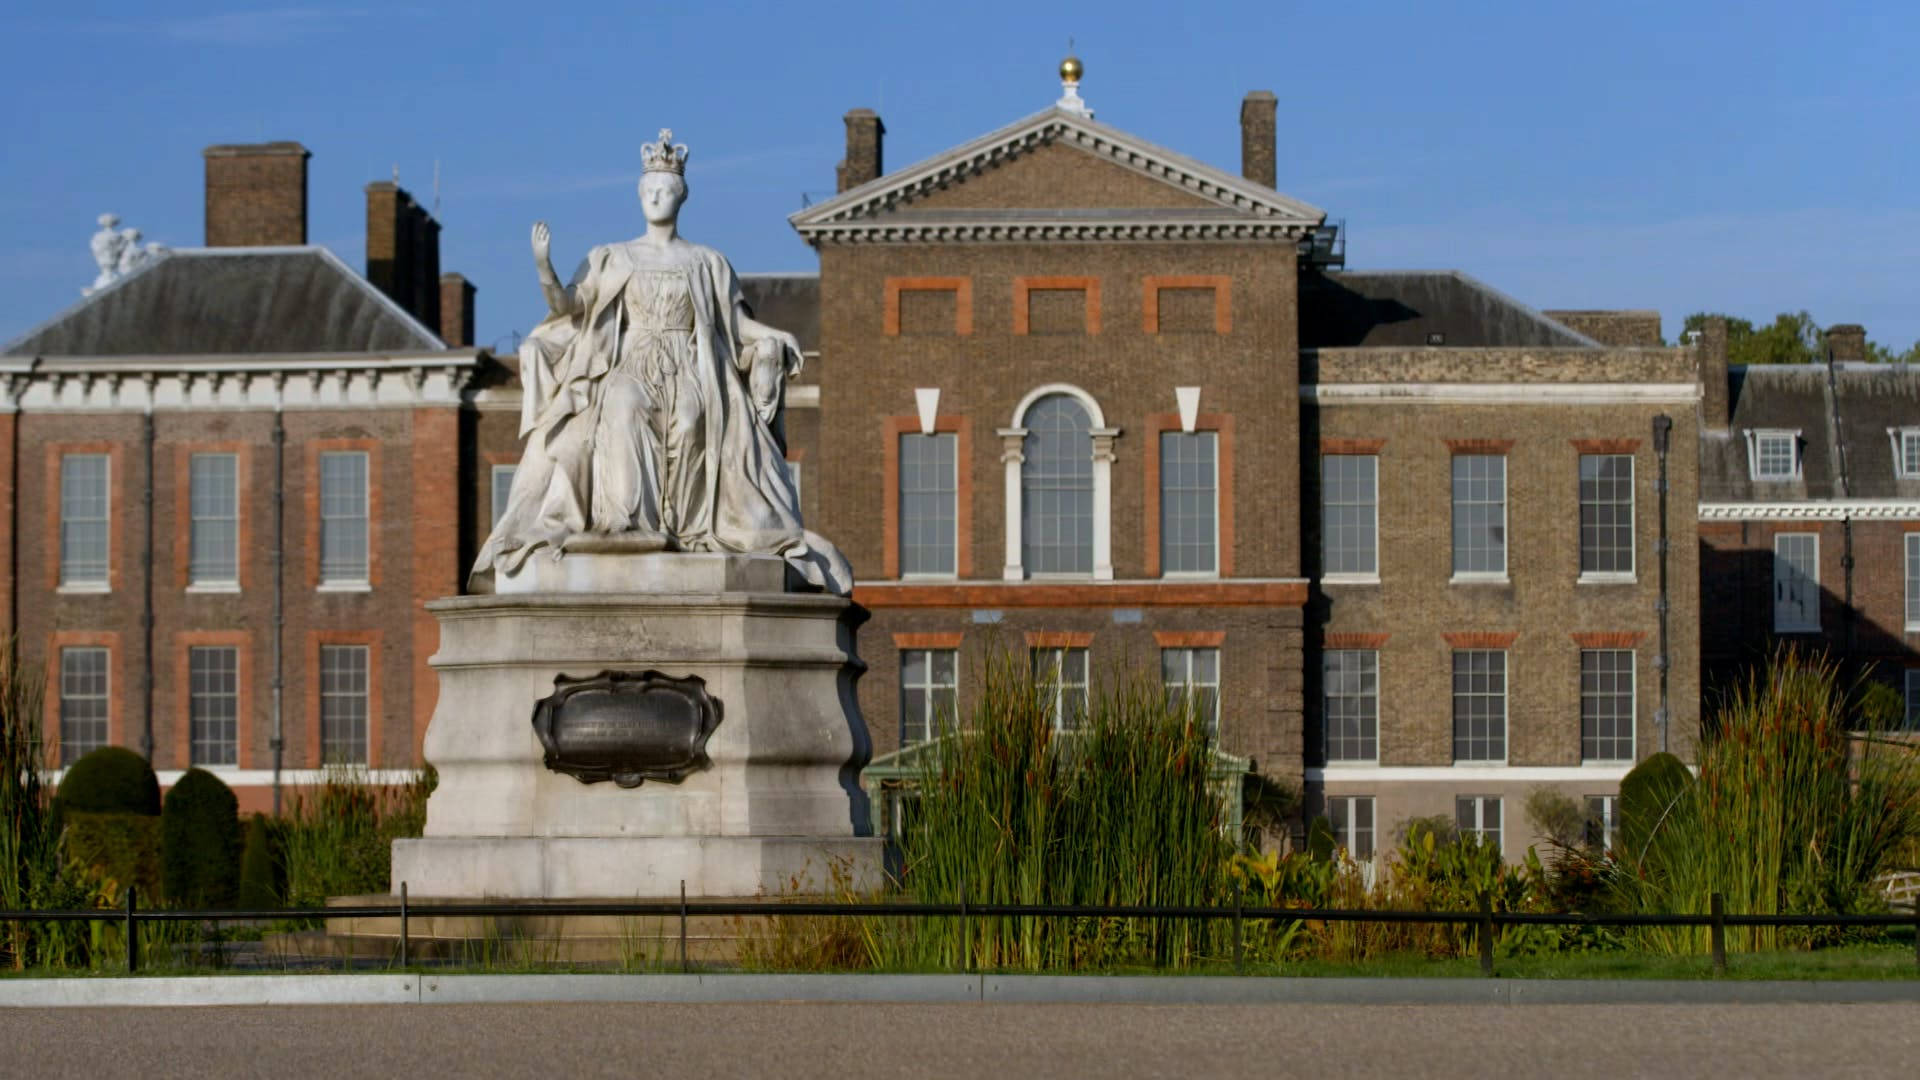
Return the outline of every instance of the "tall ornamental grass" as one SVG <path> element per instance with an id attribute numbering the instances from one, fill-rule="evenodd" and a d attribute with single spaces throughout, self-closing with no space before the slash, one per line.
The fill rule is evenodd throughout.
<path id="1" fill-rule="evenodd" d="M 1232 848 L 1223 828 L 1221 797 L 1210 782 L 1215 749 L 1204 719 L 1145 678 L 1109 681 L 1070 730 L 1059 730 L 1051 713 L 1055 687 L 1030 675 L 1024 656 L 995 649 L 984 662 L 982 690 L 969 724 L 929 745 L 922 761 L 919 796 L 903 838 L 902 888 L 911 897 L 928 903 L 1201 906 L 1217 901 Z M 957 967 L 961 965 L 1034 970 L 1151 962 L 1180 965 L 1202 958 L 1210 931 L 1203 923 L 1166 920 L 972 918 L 964 936 L 960 920 L 913 920 L 872 937 L 884 965 Z"/>
<path id="2" fill-rule="evenodd" d="M 1727 912 L 1737 914 L 1844 914 L 1877 910 L 1885 905 L 1872 884 L 1920 834 L 1920 756 L 1910 744 L 1884 739 L 1857 707 L 1859 695 L 1842 688 L 1834 663 L 1784 649 L 1730 692 L 1707 728 L 1696 781 L 1676 788 L 1656 825 L 1650 828 L 1644 851 L 1615 867 L 1613 885 L 1627 909 L 1648 912 L 1705 913 L 1714 892 L 1724 895 Z M 1820 943 L 1835 931 L 1762 928 L 1728 928 L 1728 945 L 1751 950 Z M 1646 947 L 1671 954 L 1705 951 L 1708 931 L 1702 927 L 1658 927 L 1641 931 Z"/>
<path id="3" fill-rule="evenodd" d="M 426 801 L 434 786 L 434 776 L 429 768 L 402 785 L 373 784 L 364 771 L 334 767 L 316 784 L 295 791 L 277 846 L 283 855 L 286 895 L 289 906 L 323 906 L 330 896 L 364 895 L 390 892 L 391 847 L 393 839 L 419 837 L 424 830 Z"/>

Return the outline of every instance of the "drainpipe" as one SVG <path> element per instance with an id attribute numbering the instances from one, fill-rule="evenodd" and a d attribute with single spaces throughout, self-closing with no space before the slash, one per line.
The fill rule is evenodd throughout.
<path id="1" fill-rule="evenodd" d="M 272 552 L 273 575 L 272 702 L 272 804 L 275 817 L 280 815 L 282 808 L 282 775 L 284 751 L 284 725 L 283 702 L 284 668 L 283 644 L 284 632 L 284 456 L 285 434 L 281 404 L 277 393 L 272 438 L 274 449 L 274 481 L 273 494 L 274 538 Z"/>
<path id="2" fill-rule="evenodd" d="M 1669 594 L 1668 455 L 1672 422 L 1669 416 L 1662 414 L 1654 416 L 1652 423 L 1652 439 L 1658 462 L 1658 537 L 1656 548 L 1659 569 L 1658 578 L 1659 591 L 1656 607 L 1658 617 L 1659 641 L 1655 664 L 1658 675 L 1658 702 L 1655 717 L 1660 753 L 1669 752 L 1670 713 L 1669 708 Z"/>
<path id="3" fill-rule="evenodd" d="M 1851 662 L 1855 654 L 1857 621 L 1854 603 L 1854 564 L 1852 517 L 1849 513 L 1842 518 L 1843 538 L 1842 566 L 1844 595 L 1842 613 L 1845 630 L 1846 661 Z M 1829 346 L 1827 353 L 1828 408 L 1832 427 L 1839 485 L 1838 497 L 1845 500 L 1852 496 L 1842 416 L 1838 408 L 1836 366 L 1833 350 Z"/>
<path id="4" fill-rule="evenodd" d="M 146 406 L 143 416 L 144 469 L 143 585 L 144 591 L 142 622 L 143 637 L 145 715 L 141 739 L 141 754 L 151 766 L 155 747 L 154 728 L 155 677 L 154 648 L 154 585 L 155 427 L 153 411 L 153 384 L 149 382 Z"/>

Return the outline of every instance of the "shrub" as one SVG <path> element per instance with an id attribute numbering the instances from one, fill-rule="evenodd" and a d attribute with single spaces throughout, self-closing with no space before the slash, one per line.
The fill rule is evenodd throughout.
<path id="1" fill-rule="evenodd" d="M 83 756 L 69 768 L 55 795 L 56 812 L 63 815 L 70 811 L 158 816 L 161 812 L 161 798 L 157 779 L 150 765 L 138 754 L 124 747 L 109 746 L 95 750 Z"/>
<path id="2" fill-rule="evenodd" d="M 67 861 L 78 869 L 80 875 L 101 898 L 118 904 L 128 884 L 136 887 L 142 906 L 151 906 L 162 896 L 162 819 L 140 814 L 72 812 L 67 815 L 61 841 Z"/>
<path id="3" fill-rule="evenodd" d="M 1655 753 L 1633 768 L 1621 781 L 1618 803 L 1620 827 L 1616 838 L 1621 863 L 1638 868 L 1657 861 L 1657 853 L 1651 849 L 1661 836 L 1677 824 L 1676 816 L 1684 807 L 1684 799 L 1693 782 L 1692 774 L 1681 760 L 1671 753 Z"/>
<path id="4" fill-rule="evenodd" d="M 257 813 L 250 818 L 246 831 L 241 861 L 238 891 L 238 907 L 249 910 L 264 910 L 281 906 L 282 888 L 275 839 L 266 817 Z"/>
<path id="5" fill-rule="evenodd" d="M 195 767 L 167 792 L 161 817 L 162 835 L 163 890 L 170 903 L 187 908 L 231 908 L 237 898 L 241 839 L 235 795 L 217 776 Z"/>
<path id="6" fill-rule="evenodd" d="M 1553 787 L 1542 785 L 1531 790 L 1525 802 L 1526 814 L 1537 834 L 1548 839 L 1555 848 L 1562 850 L 1574 849 L 1584 846 L 1587 840 L 1588 824 L 1585 808 L 1576 800 Z"/>

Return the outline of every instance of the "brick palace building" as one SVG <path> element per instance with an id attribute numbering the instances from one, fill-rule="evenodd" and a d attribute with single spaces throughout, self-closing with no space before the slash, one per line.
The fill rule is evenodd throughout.
<path id="1" fill-rule="evenodd" d="M 1277 100 L 1257 91 L 1240 103 L 1241 169 L 1220 170 L 1096 120 L 1072 83 L 1054 106 L 900 170 L 883 166 L 884 123 L 867 109 L 849 112 L 837 194 L 790 219 L 820 258 L 817 274 L 744 276 L 755 317 L 799 334 L 810 360 L 787 397 L 788 453 L 809 525 L 842 546 L 859 576 L 862 709 L 883 762 L 971 707 L 986 650 L 1016 649 L 1053 680 L 1062 725 L 1112 676 L 1145 668 L 1212 714 L 1225 751 L 1328 818 L 1356 853 L 1389 846 L 1398 821 L 1439 814 L 1499 839 L 1513 859 L 1534 839 L 1522 803 L 1541 784 L 1582 800 L 1606 829 L 1620 777 L 1658 749 L 1692 752 L 1704 693 L 1761 655 L 1776 636 L 1828 644 L 1915 697 L 1920 605 L 1920 372 L 1850 362 L 1859 329 L 1834 328 L 1835 362 L 1795 369 L 1728 370 L 1723 325 L 1669 347 L 1651 311 L 1538 311 L 1458 271 L 1351 272 L 1328 214 L 1277 191 Z M 428 599 L 457 592 L 519 456 L 517 360 L 472 347 L 474 289 L 438 267 L 438 225 L 393 183 L 367 186 L 368 265 L 363 276 L 305 240 L 306 150 L 276 143 L 207 149 L 207 248 L 170 252 L 9 344 L 0 357 L 0 618 L 53 673 L 46 722 L 63 761 L 105 742 L 147 751 L 166 783 L 192 763 L 221 770 L 251 808 L 335 761 L 383 771 L 414 768 L 435 692 Z"/>

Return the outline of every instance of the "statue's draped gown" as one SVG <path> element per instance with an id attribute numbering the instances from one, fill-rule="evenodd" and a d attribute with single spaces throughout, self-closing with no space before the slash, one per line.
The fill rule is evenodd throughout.
<path id="1" fill-rule="evenodd" d="M 512 572 L 540 546 L 557 548 L 570 537 L 591 533 L 632 540 L 634 547 L 779 555 L 811 586 L 845 595 L 851 588 L 851 571 L 835 548 L 804 528 L 778 433 L 783 381 L 777 373 L 748 371 L 738 332 L 739 282 L 727 260 L 714 250 L 678 240 L 663 247 L 643 247 L 639 241 L 593 248 L 567 289 L 575 301 L 573 315 L 549 317 L 521 344 L 522 436 L 528 441 L 503 514 L 479 553 L 471 576 L 475 590 L 491 589 L 493 572 Z M 781 365 L 777 356 L 756 363 Z"/>

